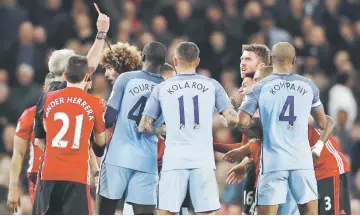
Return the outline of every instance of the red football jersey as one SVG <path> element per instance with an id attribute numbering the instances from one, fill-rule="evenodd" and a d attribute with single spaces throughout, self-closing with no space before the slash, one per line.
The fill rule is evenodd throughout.
<path id="1" fill-rule="evenodd" d="M 44 157 L 44 164 L 42 170 L 42 180 L 48 180 L 69 181 L 81 183 L 85 184 L 89 184 L 89 147 L 90 143 L 89 139 L 93 130 L 96 135 L 105 131 L 105 125 L 103 115 L 103 106 L 101 100 L 89 94 L 78 88 L 72 87 L 68 87 L 64 89 L 48 93 L 44 107 L 44 113 L 45 125 L 47 130 L 46 137 L 46 149 Z"/>
<path id="2" fill-rule="evenodd" d="M 316 178 L 319 180 L 333 176 L 339 175 L 345 173 L 349 171 L 349 165 L 345 157 L 338 147 L 338 146 L 334 138 L 330 136 L 329 140 L 325 144 L 320 156 L 314 165 Z M 311 147 L 315 145 L 318 140 L 319 140 L 321 131 L 320 130 L 309 127 L 308 131 L 308 135 L 309 141 Z"/>
<path id="3" fill-rule="evenodd" d="M 260 172 L 260 167 L 261 149 L 261 140 L 259 139 L 253 139 L 252 141 L 251 139 L 249 143 L 252 154 L 251 155 L 253 161 L 254 161 L 256 169 L 256 180 L 257 182 L 257 178 Z"/>
<path id="4" fill-rule="evenodd" d="M 164 140 L 160 139 L 158 141 L 158 154 L 157 156 L 158 166 L 161 166 L 162 164 L 162 158 L 164 154 L 165 147 L 165 143 Z"/>
<path id="5" fill-rule="evenodd" d="M 41 157 L 43 156 L 43 153 L 39 147 L 35 146 L 34 145 L 34 139 L 35 139 L 33 130 L 35 114 L 36 112 L 36 105 L 25 110 L 22 114 L 17 123 L 16 134 L 19 137 L 25 140 L 29 141 L 30 146 L 30 150 L 29 152 L 30 156 L 29 161 L 29 167 L 27 171 L 29 173 L 36 173 L 38 172 L 41 161 Z"/>
<path id="6" fill-rule="evenodd" d="M 249 138 L 244 135 L 242 137 L 242 145 L 244 145 L 248 143 L 250 141 Z M 256 163 L 257 163 L 256 158 L 255 159 L 254 154 L 251 154 L 249 158 Z M 253 116 L 255 119 L 255 117 L 259 117 L 259 113 L 258 110 L 256 110 Z"/>

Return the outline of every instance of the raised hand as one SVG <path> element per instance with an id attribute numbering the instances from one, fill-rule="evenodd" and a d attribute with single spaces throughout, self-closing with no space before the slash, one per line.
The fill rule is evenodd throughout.
<path id="1" fill-rule="evenodd" d="M 227 153 L 223 156 L 223 160 L 224 160 L 230 163 L 233 163 L 242 161 L 245 156 L 249 155 L 249 148 L 248 150 L 247 146 L 242 146 L 242 147 L 232 150 Z"/>
<path id="2" fill-rule="evenodd" d="M 235 166 L 227 173 L 228 176 L 226 180 L 226 183 L 229 184 L 238 184 L 242 180 L 246 173 L 246 166 L 242 164 L 239 164 Z"/>
<path id="3" fill-rule="evenodd" d="M 108 16 L 104 14 L 100 13 L 98 17 L 97 24 L 96 24 L 98 32 L 103 32 L 107 33 L 109 29 L 110 25 L 110 20 Z"/>

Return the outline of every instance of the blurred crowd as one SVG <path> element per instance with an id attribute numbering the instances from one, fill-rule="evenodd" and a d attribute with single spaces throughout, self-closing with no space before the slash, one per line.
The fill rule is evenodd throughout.
<path id="1" fill-rule="evenodd" d="M 360 54 L 360 2 L 356 0 L 156 0 L 97 0 L 100 10 L 111 18 L 111 26 L 108 36 L 111 42 L 122 41 L 137 45 L 140 50 L 150 41 L 156 40 L 168 46 L 168 62 L 172 63 L 173 51 L 176 45 L 183 40 L 193 41 L 199 46 L 201 62 L 197 73 L 218 79 L 229 94 L 238 99 L 238 89 L 241 82 L 239 67 L 242 44 L 251 43 L 266 44 L 270 47 L 280 41 L 291 42 L 297 49 L 297 72 L 314 80 L 321 92 L 321 98 L 327 113 L 335 119 L 337 125 L 334 133 L 342 150 L 346 155 L 351 164 L 351 177 L 350 182 L 353 214 L 360 214 L 360 146 L 360 120 L 358 112 L 360 93 L 360 62 L 357 58 Z M 93 1 L 79 0 L 0 0 L 0 28 L 2 33 L 0 37 L 0 155 L 0 213 L 8 213 L 5 208 L 13 141 L 17 120 L 25 108 L 35 105 L 42 91 L 42 86 L 45 75 L 48 71 L 47 64 L 49 54 L 55 49 L 66 48 L 73 49 L 76 53 L 86 55 L 95 38 L 97 13 L 92 5 Z M 235 213 L 240 215 L 241 187 L 232 187 L 230 191 L 225 183 L 226 173 L 232 165 L 221 161 L 221 155 L 217 154 L 217 173 L 223 206 L 221 214 Z M 106 100 L 112 88 L 106 79 L 102 68 L 98 68 L 94 76 L 91 93 Z M 220 126 L 219 120 L 217 117 L 214 126 L 214 141 L 225 143 L 237 142 L 241 140 L 241 135 Z M 24 195 L 22 199 L 23 213 L 30 213 L 31 207 L 26 191 L 25 171 L 24 173 Z M 24 168 L 28 165 L 25 159 Z"/>

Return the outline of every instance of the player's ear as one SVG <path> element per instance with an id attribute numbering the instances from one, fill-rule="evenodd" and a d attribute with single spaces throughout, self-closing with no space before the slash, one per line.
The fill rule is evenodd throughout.
<path id="1" fill-rule="evenodd" d="M 142 62 L 145 62 L 146 58 L 145 54 L 142 54 Z"/>
<path id="2" fill-rule="evenodd" d="M 85 76 L 83 80 L 84 82 L 88 82 L 90 75 L 88 72 L 86 75 L 85 73 Z"/>
<path id="3" fill-rule="evenodd" d="M 260 63 L 259 65 L 258 63 L 257 69 L 259 69 L 265 66 L 265 63 Z"/>
<path id="4" fill-rule="evenodd" d="M 177 59 L 174 57 L 176 56 L 173 57 L 174 67 L 177 67 L 178 63 L 177 64 Z"/>
<path id="5" fill-rule="evenodd" d="M 198 59 L 195 61 L 195 67 L 199 67 L 198 66 L 200 62 L 200 58 L 196 58 Z"/>
<path id="6" fill-rule="evenodd" d="M 63 75 L 64 80 L 67 81 L 67 77 L 65 73 Z"/>
<path id="7" fill-rule="evenodd" d="M 292 61 L 292 65 L 295 65 L 296 63 L 296 57 L 294 57 Z"/>

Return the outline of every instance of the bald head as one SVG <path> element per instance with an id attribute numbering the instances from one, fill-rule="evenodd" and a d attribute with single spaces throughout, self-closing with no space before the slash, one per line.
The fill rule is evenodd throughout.
<path id="1" fill-rule="evenodd" d="M 273 67 L 271 66 L 265 66 L 263 67 L 262 67 L 256 71 L 254 77 L 254 81 L 257 82 L 263 79 L 269 75 L 273 72 Z"/>
<path id="2" fill-rule="evenodd" d="M 285 65 L 292 64 L 295 57 L 295 48 L 289 43 L 284 42 L 281 42 L 277 43 L 273 46 L 271 51 L 272 63 L 275 65 Z"/>

